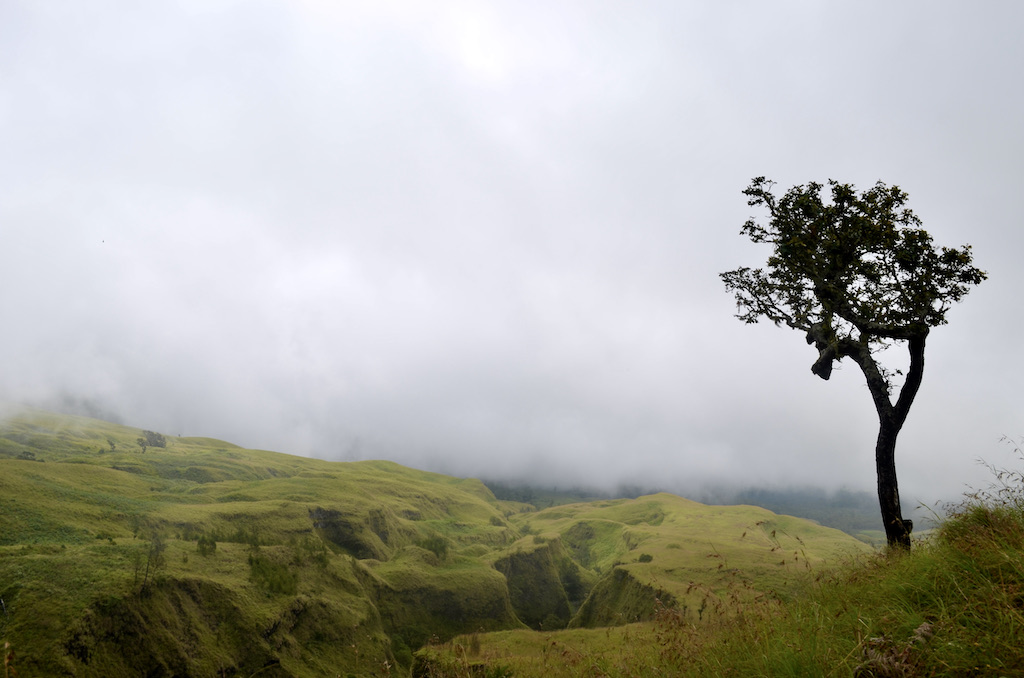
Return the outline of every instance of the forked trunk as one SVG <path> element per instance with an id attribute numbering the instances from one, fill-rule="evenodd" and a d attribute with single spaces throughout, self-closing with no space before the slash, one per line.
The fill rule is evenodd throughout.
<path id="1" fill-rule="evenodd" d="M 908 550 L 911 545 L 912 522 L 902 518 L 895 464 L 895 447 L 897 437 L 905 421 L 911 405 L 921 384 L 923 373 L 925 344 L 928 331 L 926 327 L 909 339 L 910 369 L 896 403 L 892 403 L 889 396 L 890 384 L 871 355 L 866 343 L 850 351 L 850 355 L 857 361 L 864 374 L 875 405 L 879 420 L 879 432 L 875 448 L 876 462 L 877 486 L 881 515 L 888 545 Z"/>

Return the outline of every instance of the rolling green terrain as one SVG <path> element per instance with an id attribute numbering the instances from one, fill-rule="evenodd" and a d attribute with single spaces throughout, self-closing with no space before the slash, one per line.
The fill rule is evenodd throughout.
<path id="1" fill-rule="evenodd" d="M 791 596 L 751 595 L 745 584 L 732 584 L 723 595 L 707 595 L 702 621 L 699 609 L 662 606 L 652 620 L 602 629 L 583 628 L 540 632 L 519 630 L 463 635 L 446 644 L 433 645 L 417 653 L 415 675 L 448 678 L 539 676 L 546 678 L 628 678 L 732 676 L 805 676 L 879 678 L 989 676 L 1006 678 L 1024 676 L 1024 493 L 1024 470 L 998 470 L 992 490 L 975 492 L 953 507 L 928 539 L 918 541 L 911 551 L 880 552 L 818 570 L 811 569 L 791 585 Z"/>
<path id="2" fill-rule="evenodd" d="M 870 547 L 839 531 L 749 506 L 707 506 L 666 494 L 558 506 L 538 512 L 529 504 L 498 500 L 481 482 L 413 470 L 388 462 L 330 462 L 256 450 L 206 438 L 172 438 L 98 420 L 25 409 L 0 423 L 0 641 L 9 643 L 17 676 L 314 676 L 407 674 L 418 648 L 469 633 L 518 630 L 535 634 L 570 627 L 577 633 L 608 633 L 592 629 L 655 621 L 668 608 L 710 625 L 730 616 L 721 601 L 787 598 L 801 573 Z"/>
<path id="3" fill-rule="evenodd" d="M 685 496 L 701 503 L 712 505 L 748 505 L 759 506 L 779 514 L 806 518 L 823 525 L 839 529 L 875 546 L 883 546 L 885 542 L 876 493 L 841 488 L 832 492 L 812 486 L 778 488 L 752 487 L 742 489 L 721 486 L 717 487 L 705 487 Z M 587 486 L 561 487 L 550 484 L 515 482 L 481 478 L 497 498 L 528 503 L 539 509 L 571 503 L 586 503 L 618 498 L 635 498 L 668 490 L 651 486 L 620 485 L 613 491 Z M 930 523 L 931 513 L 913 504 L 903 503 L 903 514 L 913 518 L 920 527 Z"/>

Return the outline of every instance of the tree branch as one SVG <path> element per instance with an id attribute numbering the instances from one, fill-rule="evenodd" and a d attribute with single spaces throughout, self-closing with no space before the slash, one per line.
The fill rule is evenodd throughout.
<path id="1" fill-rule="evenodd" d="M 894 409 L 890 397 L 891 385 L 882 372 L 871 353 L 868 343 L 865 342 L 857 346 L 859 350 L 850 355 L 856 362 L 864 375 L 880 421 L 892 420 Z"/>
<path id="2" fill-rule="evenodd" d="M 894 414 L 900 425 L 904 422 L 922 382 L 923 377 L 925 344 L 929 329 L 925 327 L 919 335 L 910 339 L 908 347 L 910 355 L 910 368 L 896 404 Z"/>

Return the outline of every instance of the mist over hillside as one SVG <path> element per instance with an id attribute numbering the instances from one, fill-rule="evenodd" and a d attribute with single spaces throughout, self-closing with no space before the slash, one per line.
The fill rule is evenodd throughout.
<path id="1" fill-rule="evenodd" d="M 551 486 L 655 486 L 692 496 L 713 485 L 872 490 L 877 419 L 858 368 L 847 362 L 826 385 L 809 370 L 819 353 L 800 334 L 766 325 L 743 327 L 718 274 L 742 266 L 763 266 L 767 252 L 739 234 L 755 213 L 741 191 L 761 174 L 785 187 L 833 179 L 865 189 L 879 181 L 902 188 L 937 245 L 970 244 L 989 279 L 928 338 L 928 374 L 899 442 L 901 495 L 911 503 L 957 496 L 963 483 L 986 479 L 975 456 L 1000 464 L 998 436 L 1015 434 L 1024 405 L 1024 362 L 1006 359 L 1005 338 L 1018 336 L 1024 319 L 1012 311 L 1024 285 L 1018 200 L 1024 89 L 1013 87 L 1024 52 L 1022 3 L 886 3 L 883 16 L 833 3 L 694 4 L 385 2 L 136 3 L 130 13 L 115 4 L 75 3 L 56 13 L 45 2 L 0 2 L 0 72 L 3 76 L 0 181 L 0 309 L 12 328 L 0 335 L 0 397 L 132 424 L 173 436 L 206 436 L 333 462 L 386 459 L 422 470 Z M 904 369 L 898 351 L 886 354 L 887 369 Z"/>
<path id="2" fill-rule="evenodd" d="M 548 469 L 540 469 L 532 477 L 511 471 L 507 475 L 483 474 L 478 475 L 499 499 L 521 502 L 543 508 L 570 503 L 635 497 L 662 492 L 669 492 L 703 503 L 715 505 L 749 504 L 783 514 L 806 518 L 854 535 L 881 529 L 877 500 L 873 492 L 847 487 L 825 487 L 794 484 L 754 486 L 740 482 L 731 485 L 720 482 L 697 484 L 680 481 L 674 483 L 620 482 L 608 478 L 602 483 L 580 481 L 580 473 L 564 473 L 560 476 Z M 124 422 L 123 418 L 94 399 L 63 393 L 45 401 L 45 410 L 89 417 L 120 424 Z M 447 459 L 423 466 L 422 470 L 444 473 L 460 477 L 469 477 L 475 474 L 462 472 L 458 460 Z M 932 515 L 928 508 L 911 501 L 904 501 L 904 513 L 918 522 L 919 527 L 925 527 Z M 5 411 L 18 413 L 20 406 L 8 402 Z M 255 445 L 268 450 L 270 445 Z M 345 460 L 359 460 L 357 456 Z"/>
<path id="3" fill-rule="evenodd" d="M 855 536 L 882 530 L 877 499 L 871 492 L 843 488 L 835 491 L 811 487 L 731 487 L 718 485 L 699 489 L 692 492 L 672 492 L 689 499 L 710 505 L 748 505 L 761 507 L 777 513 L 810 519 L 822 525 L 836 528 Z M 530 504 L 540 509 L 566 504 L 624 498 L 633 499 L 644 495 L 673 491 L 663 487 L 620 486 L 612 490 L 566 485 L 543 485 L 484 478 L 484 483 L 499 499 Z M 930 514 L 920 506 L 904 505 L 905 513 L 916 520 L 926 519 Z M 919 522 L 920 527 L 926 527 L 926 522 Z"/>

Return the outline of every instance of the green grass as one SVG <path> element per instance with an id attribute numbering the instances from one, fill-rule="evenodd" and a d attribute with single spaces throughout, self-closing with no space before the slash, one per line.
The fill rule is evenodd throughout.
<path id="1" fill-rule="evenodd" d="M 501 576 L 480 559 L 463 559 L 457 552 L 462 543 L 504 544 L 503 508 L 480 483 L 412 470 L 385 461 L 342 464 L 242 448 L 212 439 L 168 438 L 166 449 L 135 445 L 142 431 L 88 419 L 28 410 L 0 425 L 0 627 L 0 636 L 14 647 L 19 675 L 114 675 L 135 673 L 129 655 L 136 654 L 175 671 L 209 676 L 220 670 L 253 672 L 268 662 L 285 667 L 291 676 L 325 675 L 327 668 L 365 674 L 396 658 L 388 634 L 400 616 L 389 604 L 421 611 L 425 629 L 442 613 L 422 601 L 435 596 L 480 615 L 478 598 L 498 600 L 497 623 L 516 624 L 501 588 Z M 414 544 L 440 535 L 454 545 L 446 567 L 402 565 Z M 147 555 L 155 533 L 165 545 L 160 566 L 146 576 Z M 346 546 L 371 548 L 380 560 L 357 560 Z M 335 517 L 333 526 L 317 527 L 314 512 Z M 208 556 L 199 552 L 200 537 L 217 546 Z M 221 610 L 225 618 L 211 618 L 196 607 Z M 182 626 L 177 637 L 159 630 Z M 453 625 L 446 636 L 468 628 Z M 235 630 L 223 636 L 229 620 Z"/>
<path id="2" fill-rule="evenodd" d="M 514 515 L 510 521 L 521 528 L 528 526 L 541 539 L 559 540 L 576 561 L 606 578 L 617 572 L 614 588 L 586 602 L 576 622 L 587 626 L 617 624 L 654 618 L 655 598 L 683 609 L 700 609 L 706 590 L 722 593 L 739 585 L 748 586 L 752 594 L 769 591 L 786 597 L 801 575 L 824 563 L 872 551 L 870 547 L 836 530 L 750 506 L 707 506 L 665 493 L 629 500 L 615 500 L 560 506 L 535 513 Z M 513 548 L 529 548 L 530 536 L 519 541 Z"/>
<path id="3" fill-rule="evenodd" d="M 165 448 L 138 446 L 141 430 L 80 417 L 27 410 L 0 423 L 0 639 L 12 645 L 18 675 L 134 676 L 154 666 L 152 675 L 272 674 L 293 676 L 402 674 L 422 644 L 480 631 L 524 633 L 526 624 L 552 632 L 562 626 L 624 625 L 641 618 L 649 625 L 566 631 L 565 651 L 577 637 L 605 643 L 579 651 L 619 662 L 647 628 L 675 609 L 690 623 L 710 629 L 733 618 L 729 605 L 756 605 L 792 596 L 799 577 L 847 554 L 871 551 L 866 545 L 838 531 L 752 507 L 710 507 L 666 494 L 559 506 L 539 512 L 524 504 L 499 500 L 479 481 L 423 472 L 382 461 L 339 463 L 242 448 L 215 439 L 167 437 Z"/>
<path id="4" fill-rule="evenodd" d="M 457 637 L 450 644 L 424 649 L 418 656 L 420 673 L 438 678 L 487 674 L 545 678 L 680 676 L 1024 676 L 1024 477 L 1017 472 L 1003 475 L 998 491 L 975 494 L 956 507 L 926 541 L 918 542 L 910 553 L 867 554 L 833 567 L 810 568 L 783 595 L 755 593 L 739 578 L 725 588 L 700 590 L 707 602 L 703 621 L 698 622 L 694 609 L 662 607 L 651 621 L 616 628 L 539 632 L 513 631 Z"/>

